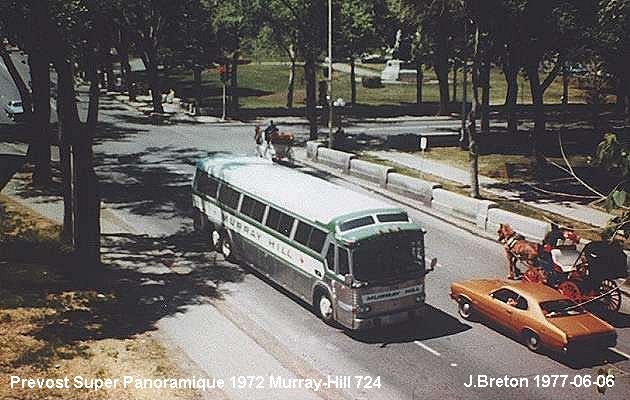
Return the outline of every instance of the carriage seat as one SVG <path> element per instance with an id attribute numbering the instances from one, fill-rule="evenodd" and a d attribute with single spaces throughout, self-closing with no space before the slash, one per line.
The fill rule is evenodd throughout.
<path id="1" fill-rule="evenodd" d="M 577 263 L 577 260 L 581 253 L 574 247 L 559 249 L 561 248 L 555 248 L 551 250 L 551 256 L 554 264 L 560 267 L 564 273 L 574 271 L 574 267 Z"/>

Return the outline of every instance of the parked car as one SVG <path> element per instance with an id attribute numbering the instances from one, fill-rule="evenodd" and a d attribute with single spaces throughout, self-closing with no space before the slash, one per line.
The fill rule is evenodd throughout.
<path id="1" fill-rule="evenodd" d="M 476 316 L 507 331 L 522 340 L 531 351 L 538 351 L 544 348 L 559 352 L 570 354 L 586 350 L 602 350 L 616 345 L 617 334 L 613 327 L 553 289 L 540 283 L 517 282 L 489 279 L 479 279 L 452 283 L 450 296 L 458 303 L 460 317 L 470 319 Z"/>
<path id="2" fill-rule="evenodd" d="M 14 121 L 15 121 L 22 117 L 24 113 L 22 102 L 18 100 L 12 100 L 7 103 L 4 108 L 7 117 Z"/>

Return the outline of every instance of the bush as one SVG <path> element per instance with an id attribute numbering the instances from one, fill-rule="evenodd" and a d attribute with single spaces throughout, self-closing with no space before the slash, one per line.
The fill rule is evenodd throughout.
<path id="1" fill-rule="evenodd" d="M 362 86 L 368 88 L 381 88 L 382 86 L 381 78 L 379 76 L 376 76 L 372 77 L 362 77 L 361 82 L 362 82 Z"/>

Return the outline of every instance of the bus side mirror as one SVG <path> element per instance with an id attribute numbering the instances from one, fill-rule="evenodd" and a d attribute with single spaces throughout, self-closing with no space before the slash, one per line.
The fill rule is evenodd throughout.
<path id="1" fill-rule="evenodd" d="M 429 266 L 430 267 L 426 268 L 425 273 L 427 273 L 432 272 L 437 264 L 437 259 L 438 258 L 434 257 L 430 260 Z"/>
<path id="2" fill-rule="evenodd" d="M 351 274 L 348 274 L 344 275 L 344 284 L 347 286 L 351 286 L 353 282 L 353 279 Z"/>

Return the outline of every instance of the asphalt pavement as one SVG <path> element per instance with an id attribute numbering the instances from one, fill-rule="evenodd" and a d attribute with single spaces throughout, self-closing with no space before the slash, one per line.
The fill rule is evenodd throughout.
<path id="1" fill-rule="evenodd" d="M 190 248 L 190 242 L 199 240 L 192 234 L 190 186 L 195 159 L 211 152 L 226 151 L 254 154 L 253 124 L 186 124 L 154 126 L 144 116 L 115 101 L 102 99 L 99 132 L 94 149 L 103 200 L 112 223 L 104 244 L 104 260 L 117 268 L 138 270 L 141 274 L 139 284 L 155 287 L 152 298 L 142 300 L 163 303 L 164 308 L 155 325 L 210 377 L 228 379 L 234 375 L 276 374 L 290 379 L 344 376 L 379 377 L 380 388 L 352 387 L 315 392 L 307 389 L 232 389 L 225 392 L 233 399 L 434 399 L 585 399 L 599 397 L 594 387 L 535 387 L 534 376 L 547 374 L 595 376 L 600 367 L 610 367 L 617 378 L 615 386 L 607 391 L 605 398 L 625 399 L 630 388 L 630 320 L 627 316 L 616 321 L 620 344 L 601 359 L 578 367 L 558 357 L 532 353 L 514 339 L 484 325 L 460 320 L 448 293 L 451 281 L 476 277 L 501 277 L 506 275 L 506 260 L 501 246 L 496 242 L 478 237 L 416 209 L 404 206 L 413 218 L 423 224 L 427 231 L 427 256 L 439 258 L 438 268 L 427 277 L 427 301 L 431 309 L 424 320 L 364 335 L 351 334 L 324 324 L 304 305 L 245 268 L 225 262 L 215 253 L 202 251 L 201 257 Z M 528 378 L 529 387 L 465 388 L 471 376 L 501 377 L 506 376 Z M 21 182 L 12 182 L 3 192 L 21 197 L 37 209 L 41 209 L 41 194 L 29 192 Z M 173 280 L 172 275 L 203 281 L 203 288 L 190 284 L 173 296 L 166 282 Z M 358 191 L 367 191 L 350 182 L 327 175 L 329 180 Z M 50 198 L 45 212 L 52 217 L 61 217 Z"/>

